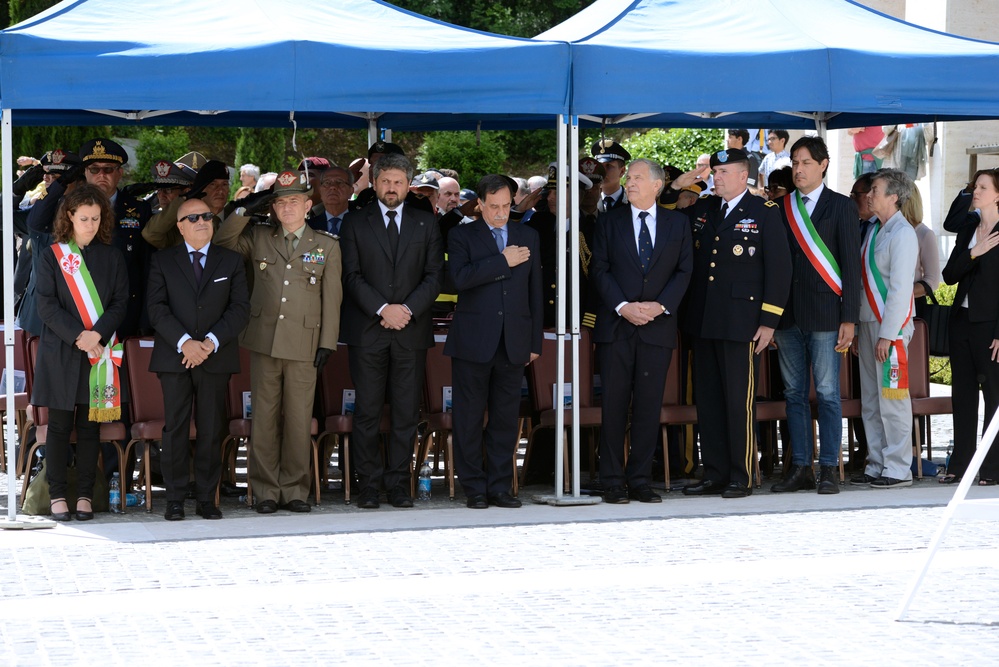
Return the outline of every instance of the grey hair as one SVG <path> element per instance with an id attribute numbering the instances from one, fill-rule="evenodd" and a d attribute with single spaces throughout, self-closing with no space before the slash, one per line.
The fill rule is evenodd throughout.
<path id="1" fill-rule="evenodd" d="M 663 167 L 654 161 L 646 158 L 639 158 L 632 160 L 629 164 L 629 170 L 632 165 L 639 164 L 643 164 L 647 165 L 651 179 L 660 181 L 663 184 L 657 189 L 656 196 L 658 198 L 664 188 L 666 181 L 666 176 Z"/>
<path id="2" fill-rule="evenodd" d="M 897 169 L 883 168 L 873 174 L 872 183 L 877 180 L 883 180 L 885 183 L 885 196 L 896 195 L 897 199 L 896 204 L 900 211 L 911 197 L 912 197 L 915 185 L 911 178 L 904 172 Z"/>
<path id="3" fill-rule="evenodd" d="M 247 173 L 251 175 L 254 179 L 258 179 L 260 177 L 261 171 L 259 167 L 250 163 L 240 166 L 240 174 Z"/>
<path id="4" fill-rule="evenodd" d="M 414 169 L 411 162 L 406 156 L 395 154 L 385 154 L 375 164 L 373 170 L 373 177 L 376 181 L 384 170 L 396 169 L 406 172 L 407 183 L 412 181 L 414 174 Z"/>

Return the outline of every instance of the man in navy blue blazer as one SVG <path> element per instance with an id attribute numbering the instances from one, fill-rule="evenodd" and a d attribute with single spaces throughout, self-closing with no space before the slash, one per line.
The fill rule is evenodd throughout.
<path id="1" fill-rule="evenodd" d="M 651 464 L 658 437 L 663 393 L 672 351 L 676 344 L 676 315 L 692 274 L 692 253 L 690 227 L 685 216 L 656 204 L 666 181 L 663 169 L 651 160 L 637 159 L 628 165 L 625 186 L 629 204 L 602 213 L 597 222 L 589 275 L 601 299 L 593 335 L 600 364 L 603 392 L 600 446 L 600 474 L 605 502 L 622 504 L 634 499 L 643 502 L 661 502 L 661 497 L 650 489 Z M 630 453 L 624 466 L 624 438 L 631 409 Z"/>
<path id="2" fill-rule="evenodd" d="M 444 351 L 452 360 L 453 430 L 456 472 L 465 492 L 469 509 L 484 509 L 491 505 L 512 508 L 520 507 L 522 502 L 510 494 L 513 471 L 511 460 L 517 444 L 520 398 L 525 366 L 540 356 L 543 336 L 542 280 L 538 233 L 529 226 L 508 221 L 516 183 L 501 175 L 486 175 L 477 186 L 481 218 L 451 230 L 448 243 L 450 270 L 459 296 Z M 483 431 L 483 422 L 488 409 L 488 423 Z"/>

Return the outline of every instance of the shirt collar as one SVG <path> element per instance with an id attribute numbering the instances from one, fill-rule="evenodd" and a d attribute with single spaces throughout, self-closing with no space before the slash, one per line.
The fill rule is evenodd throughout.
<path id="1" fill-rule="evenodd" d="M 745 196 L 749 189 L 747 189 L 728 202 L 728 211 L 732 211 L 738 205 L 741 200 Z"/>
<path id="2" fill-rule="evenodd" d="M 206 256 L 211 243 L 210 241 L 205 244 L 202 248 L 198 249 L 194 248 L 185 240 L 184 242 L 187 249 L 188 254 L 195 252 L 200 252 Z"/>
<path id="3" fill-rule="evenodd" d="M 394 210 L 397 214 L 397 225 L 401 219 L 403 210 L 405 203 L 400 203 L 399 206 L 394 209 L 389 209 L 385 204 L 378 200 L 378 205 L 380 209 L 383 220 L 387 217 L 388 210 Z"/>

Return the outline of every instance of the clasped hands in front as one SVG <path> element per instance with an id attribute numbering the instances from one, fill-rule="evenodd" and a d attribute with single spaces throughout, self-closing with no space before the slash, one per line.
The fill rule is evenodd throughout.
<path id="1" fill-rule="evenodd" d="M 641 326 L 647 324 L 652 321 L 658 316 L 664 313 L 663 307 L 660 303 L 653 301 L 647 302 L 630 302 L 620 307 L 619 314 L 632 324 L 636 326 Z"/>
<path id="2" fill-rule="evenodd" d="M 101 334 L 95 331 L 89 330 L 81 332 L 76 339 L 75 344 L 78 349 L 84 352 L 91 358 L 95 358 L 100 357 L 103 353 L 104 348 L 101 344 Z"/>
<path id="3" fill-rule="evenodd" d="M 412 314 L 408 308 L 402 304 L 388 304 L 382 309 L 381 316 L 382 318 L 380 323 L 385 329 L 401 330 L 407 326 L 412 318 Z"/>
<path id="4" fill-rule="evenodd" d="M 207 338 L 201 342 L 193 339 L 186 340 L 180 349 L 183 355 L 182 362 L 185 368 L 190 369 L 199 365 L 205 361 L 215 349 L 214 344 L 211 339 Z"/>

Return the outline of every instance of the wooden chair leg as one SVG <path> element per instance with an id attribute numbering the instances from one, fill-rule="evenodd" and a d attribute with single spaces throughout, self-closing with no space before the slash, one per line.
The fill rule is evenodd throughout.
<path id="1" fill-rule="evenodd" d="M 913 446 L 913 456 L 915 457 L 917 464 L 917 478 L 921 480 L 923 479 L 922 466 L 922 448 L 919 418 L 918 416 L 914 416 L 912 422 L 915 435 L 915 442 Z"/>
<path id="2" fill-rule="evenodd" d="M 454 466 L 453 443 L 453 431 L 448 431 L 440 435 L 444 438 L 445 456 L 445 471 L 448 477 L 449 489 L 449 499 L 453 501 L 455 498 L 455 478 L 456 476 Z"/>
<path id="3" fill-rule="evenodd" d="M 667 426 L 663 425 L 662 428 L 663 453 L 664 467 L 664 478 L 666 491 L 669 492 L 671 487 L 669 459 L 668 447 Z"/>
<path id="4" fill-rule="evenodd" d="M 342 448 L 344 461 L 343 462 L 343 486 L 345 498 L 345 504 L 350 504 L 350 497 L 352 478 L 350 470 L 350 438 L 349 434 L 343 434 L 343 446 Z"/>
<path id="5" fill-rule="evenodd" d="M 314 498 L 316 507 L 321 504 L 321 497 L 320 474 L 319 465 L 320 467 L 320 460 L 318 443 L 314 438 L 311 442 L 312 453 L 313 473 L 313 482 L 315 489 Z"/>

